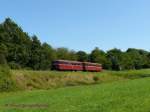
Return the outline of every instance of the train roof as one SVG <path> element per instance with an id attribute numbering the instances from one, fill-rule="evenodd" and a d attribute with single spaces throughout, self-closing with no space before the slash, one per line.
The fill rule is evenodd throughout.
<path id="1" fill-rule="evenodd" d="M 61 62 L 74 63 L 81 63 L 83 62 L 76 61 L 64 60 L 55 60 L 55 62 Z"/>
<path id="2" fill-rule="evenodd" d="M 85 62 L 83 62 L 84 64 L 89 65 L 100 65 L 101 67 L 101 64 L 97 63 Z"/>
<path id="3" fill-rule="evenodd" d="M 72 63 L 76 63 L 81 64 L 82 63 L 88 65 L 100 65 L 101 67 L 101 64 L 97 63 L 85 62 L 74 61 L 66 60 L 56 60 L 53 62 L 59 62 Z"/>

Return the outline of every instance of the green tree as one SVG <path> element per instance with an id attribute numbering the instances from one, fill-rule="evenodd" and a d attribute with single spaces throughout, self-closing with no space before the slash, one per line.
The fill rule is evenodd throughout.
<path id="1" fill-rule="evenodd" d="M 102 64 L 103 68 L 106 69 L 111 69 L 111 63 L 109 59 L 107 59 L 107 54 L 103 51 L 101 50 L 97 47 L 91 52 L 90 57 L 90 61 L 95 63 L 99 63 Z"/>
<path id="2" fill-rule="evenodd" d="M 34 35 L 32 38 L 32 42 L 30 56 L 29 66 L 34 69 L 36 69 L 34 70 L 40 69 L 40 64 L 41 58 L 40 60 L 41 56 L 41 52 L 42 46 L 41 48 L 41 43 L 38 39 L 37 36 Z"/>
<path id="3" fill-rule="evenodd" d="M 0 44 L 0 64 L 5 64 L 3 65 L 7 64 L 6 55 L 7 57 L 8 51 L 7 53 L 7 48 L 4 44 Z"/>
<path id="4" fill-rule="evenodd" d="M 40 57 L 40 69 L 45 70 L 51 69 L 51 65 L 52 61 L 54 61 L 56 58 L 56 54 L 54 50 L 51 46 L 46 43 L 43 43 L 42 45 L 42 49 Z"/>
<path id="5" fill-rule="evenodd" d="M 69 52 L 69 60 L 77 61 L 77 57 L 78 59 L 76 52 L 72 50 L 70 51 Z"/>
<path id="6" fill-rule="evenodd" d="M 28 58 L 30 57 L 28 56 L 30 49 L 30 45 L 29 45 L 31 42 L 30 37 L 26 34 L 28 33 L 23 32 L 23 30 L 14 22 L 9 18 L 7 18 L 0 26 L 0 43 L 5 45 L 7 49 L 8 53 L 6 57 L 8 62 L 8 63 L 12 63 L 13 61 L 13 63 L 23 67 L 25 67 L 29 60 Z"/>
<path id="7" fill-rule="evenodd" d="M 57 59 L 68 60 L 69 58 L 69 50 L 67 48 L 61 47 L 63 48 L 57 48 L 56 51 L 57 55 Z"/>
<path id="8" fill-rule="evenodd" d="M 75 54 L 77 54 L 77 60 L 83 62 L 88 61 L 88 54 L 86 52 L 82 51 L 79 51 Z"/>
<path id="9" fill-rule="evenodd" d="M 110 67 L 114 70 L 122 70 L 121 59 L 122 61 L 122 51 L 119 49 L 114 48 L 114 49 L 109 50 L 107 53 L 108 59 L 110 59 L 112 64 L 112 67 Z"/>
<path id="10" fill-rule="evenodd" d="M 136 49 L 132 48 L 129 48 L 126 52 L 129 54 L 132 60 L 131 60 L 133 64 L 133 69 L 140 69 L 144 67 L 147 62 L 147 55 L 146 57 L 147 53 L 146 55 L 143 50 Z"/>

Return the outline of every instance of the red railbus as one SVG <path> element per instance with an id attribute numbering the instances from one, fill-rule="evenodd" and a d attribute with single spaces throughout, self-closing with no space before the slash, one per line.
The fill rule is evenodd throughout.
<path id="1" fill-rule="evenodd" d="M 53 61 L 52 64 L 52 69 L 62 71 L 89 71 L 98 72 L 102 71 L 102 65 L 101 64 L 86 62 L 73 61 L 63 60 L 55 60 L 57 61 Z"/>
<path id="2" fill-rule="evenodd" d="M 102 70 L 102 65 L 97 63 L 83 62 L 84 71 L 90 71 L 97 72 L 101 72 Z"/>

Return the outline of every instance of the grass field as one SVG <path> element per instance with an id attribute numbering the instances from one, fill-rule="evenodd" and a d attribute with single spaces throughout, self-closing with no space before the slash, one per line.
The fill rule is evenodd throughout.
<path id="1" fill-rule="evenodd" d="M 150 69 L 143 70 L 139 70 L 123 71 L 118 72 L 114 71 L 104 71 L 100 73 L 86 72 L 67 72 L 45 71 L 38 71 L 16 70 L 11 70 L 12 77 L 22 89 L 21 91 L 10 92 L 0 93 L 0 112 L 132 112 L 130 111 L 137 112 L 150 112 Z"/>
<path id="2" fill-rule="evenodd" d="M 117 81 L 110 83 L 106 83 L 88 86 L 83 86 L 69 87 L 56 89 L 46 90 L 42 90 L 26 91 L 22 92 L 2 93 L 0 95 L 0 112 L 149 112 L 150 110 L 150 78 L 141 78 L 143 79 L 127 80 Z M 27 107 L 23 108 L 18 108 L 14 109 L 11 107 L 4 106 L 7 104 L 24 104 L 28 105 L 37 104 L 47 104 L 48 107 L 44 108 L 40 108 L 42 109 L 36 107 L 32 108 Z"/>

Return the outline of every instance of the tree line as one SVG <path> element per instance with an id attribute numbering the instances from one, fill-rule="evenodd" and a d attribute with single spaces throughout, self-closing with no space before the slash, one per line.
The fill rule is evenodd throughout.
<path id="1" fill-rule="evenodd" d="M 125 51 L 121 51 L 120 49 L 115 48 L 110 50 L 106 52 L 102 50 L 97 47 L 90 52 L 92 53 L 87 53 L 84 51 L 78 51 L 70 50 L 67 48 L 62 48 L 64 47 L 58 48 L 54 48 L 50 45 L 46 43 L 41 43 L 37 36 L 35 35 L 31 36 L 27 33 L 23 31 L 21 27 L 20 27 L 13 21 L 9 18 L 6 18 L 4 22 L 0 24 L 0 64 L 5 64 L 9 66 L 10 68 L 15 69 L 23 69 L 44 70 L 50 70 L 51 68 L 51 64 L 53 60 L 61 59 L 66 60 L 83 61 L 81 62 L 87 61 L 102 64 L 104 69 L 115 70 L 122 70 L 135 69 L 150 68 L 150 52 L 141 49 L 129 48 L 129 49 Z"/>

